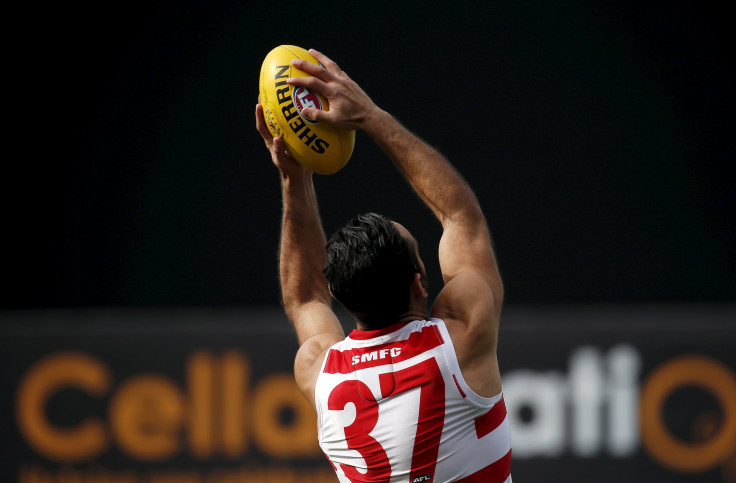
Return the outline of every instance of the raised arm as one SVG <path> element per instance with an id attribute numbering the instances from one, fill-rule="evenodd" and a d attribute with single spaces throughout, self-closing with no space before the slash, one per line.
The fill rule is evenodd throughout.
<path id="1" fill-rule="evenodd" d="M 396 120 L 385 112 L 379 112 L 366 123 L 364 130 L 391 159 L 442 224 L 443 232 L 439 248 L 439 261 L 446 286 L 460 274 L 467 271 L 475 273 L 487 283 L 493 295 L 494 303 L 500 306 L 502 295 L 502 286 L 486 222 L 477 199 L 470 187 L 443 155 L 406 129 Z"/>
<path id="2" fill-rule="evenodd" d="M 442 224 L 443 232 L 439 248 L 439 260 L 445 284 L 432 306 L 432 315 L 444 319 L 454 343 L 463 377 L 477 393 L 489 397 L 501 392 L 500 372 L 496 355 L 498 331 L 503 294 L 503 287 L 497 266 L 487 225 L 475 195 L 466 182 L 441 154 L 409 131 L 390 115 L 378 108 L 358 85 L 353 81 L 331 60 L 319 52 L 310 50 L 322 66 L 296 60 L 291 63 L 314 76 L 289 79 L 290 84 L 306 86 L 326 97 L 330 107 L 329 111 L 306 109 L 301 113 L 319 122 L 326 121 L 343 128 L 363 129 L 390 158 Z"/>
<path id="3" fill-rule="evenodd" d="M 316 374 L 314 369 L 329 346 L 344 338 L 344 332 L 331 307 L 331 297 L 322 270 L 326 260 L 325 237 L 321 222 L 311 173 L 288 156 L 282 139 L 272 137 L 265 125 L 261 104 L 256 106 L 256 126 L 271 154 L 273 162 L 280 169 L 283 211 L 279 259 L 279 269 L 282 297 L 285 312 L 295 328 L 300 346 L 295 365 L 296 380 L 310 401 Z"/>
<path id="4" fill-rule="evenodd" d="M 344 128 L 362 128 L 393 161 L 425 203 L 430 207 L 444 228 L 439 250 L 439 260 L 447 291 L 439 296 L 434 307 L 439 310 L 460 303 L 450 303 L 466 290 L 455 290 L 449 285 L 460 273 L 465 273 L 461 284 L 479 285 L 471 279 L 479 277 L 483 284 L 477 288 L 480 296 L 486 296 L 493 307 L 494 318 L 498 317 L 503 295 L 503 289 L 486 222 L 475 195 L 463 178 L 441 154 L 408 130 L 389 114 L 378 108 L 358 85 L 353 81 L 331 60 L 313 49 L 312 54 L 319 60 L 323 67 L 300 61 L 294 61 L 295 66 L 310 73 L 315 77 L 293 79 L 292 83 L 304 85 L 321 93 L 328 99 L 331 111 L 306 110 L 302 112 L 319 121 L 327 121 Z"/>

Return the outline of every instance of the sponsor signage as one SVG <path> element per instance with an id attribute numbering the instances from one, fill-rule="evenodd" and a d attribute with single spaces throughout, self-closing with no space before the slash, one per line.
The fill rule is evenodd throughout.
<path id="1" fill-rule="evenodd" d="M 736 310 L 732 307 L 694 307 L 591 308 L 515 310 L 504 320 L 499 347 L 505 396 L 511 421 L 513 453 L 512 473 L 529 481 L 721 482 L 736 483 Z"/>
<path id="2" fill-rule="evenodd" d="M 293 382 L 292 365 L 297 346 L 294 334 L 279 309 L 177 310 L 104 310 L 9 312 L 0 315 L 0 347 L 3 366 L 0 407 L 5 451 L 2 474 L 9 480 L 25 483 L 100 482 L 152 483 L 335 482 L 334 472 L 316 444 L 316 416 Z M 499 348 L 506 404 L 511 422 L 513 450 L 512 474 L 517 481 L 589 481 L 736 482 L 736 314 L 736 307 L 662 307 L 638 308 L 509 308 L 503 317 Z"/>

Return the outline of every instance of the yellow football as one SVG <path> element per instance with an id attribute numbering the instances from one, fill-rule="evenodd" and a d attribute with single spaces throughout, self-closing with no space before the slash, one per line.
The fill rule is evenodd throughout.
<path id="1" fill-rule="evenodd" d="M 291 59 L 303 59 L 318 65 L 318 61 L 306 50 L 292 45 L 280 45 L 267 54 L 261 66 L 259 92 L 265 120 L 269 130 L 273 136 L 279 136 L 284 140 L 289 154 L 300 163 L 315 173 L 324 174 L 333 174 L 345 166 L 353 151 L 355 140 L 355 131 L 339 129 L 332 125 L 309 120 L 300 113 L 304 107 L 314 107 L 327 111 L 329 107 L 327 101 L 320 95 L 304 87 L 287 85 L 286 79 L 292 77 L 302 77 L 311 75 L 291 66 Z"/>

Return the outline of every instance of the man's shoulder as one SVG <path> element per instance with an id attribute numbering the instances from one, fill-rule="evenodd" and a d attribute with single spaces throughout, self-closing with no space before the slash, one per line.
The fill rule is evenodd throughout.
<path id="1" fill-rule="evenodd" d="M 313 401 L 314 388 L 325 357 L 330 348 L 344 339 L 344 335 L 333 333 L 314 334 L 302 344 L 297 352 L 295 359 L 294 371 L 297 384 L 310 401 Z"/>
<path id="2" fill-rule="evenodd" d="M 497 329 L 501 301 L 495 294 L 485 279 L 476 272 L 467 270 L 458 273 L 446 284 L 436 298 L 432 307 L 432 316 L 444 320 L 449 327 L 461 326 L 468 330 L 493 330 Z"/>
<path id="3" fill-rule="evenodd" d="M 300 347 L 297 353 L 295 361 L 296 364 L 304 364 L 312 366 L 323 361 L 326 353 L 331 347 L 345 339 L 344 335 L 340 335 L 333 333 L 326 333 L 322 334 L 316 334 L 305 341 Z"/>

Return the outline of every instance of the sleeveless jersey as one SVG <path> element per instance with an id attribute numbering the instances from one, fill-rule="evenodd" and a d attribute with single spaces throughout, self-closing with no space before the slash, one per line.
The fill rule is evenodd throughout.
<path id="1" fill-rule="evenodd" d="M 461 374 L 455 350 L 444 322 L 438 318 L 394 325 L 382 330 L 370 331 L 355 330 L 345 339 L 328 350 L 315 386 L 319 443 L 342 483 L 450 483 L 511 483 L 510 469 L 511 449 L 509 425 L 502 393 L 492 398 L 481 397 L 471 390 Z"/>

